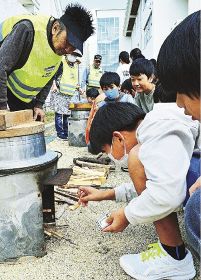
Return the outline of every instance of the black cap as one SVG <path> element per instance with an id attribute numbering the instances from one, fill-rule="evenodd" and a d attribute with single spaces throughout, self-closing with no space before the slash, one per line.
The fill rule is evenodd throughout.
<path id="1" fill-rule="evenodd" d="M 97 53 L 94 57 L 94 60 L 97 60 L 101 61 L 102 60 L 102 56 L 98 54 Z"/>
<path id="2" fill-rule="evenodd" d="M 60 19 L 65 26 L 66 26 L 67 30 L 67 39 L 70 44 L 77 49 L 83 54 L 83 48 L 84 38 L 82 38 L 81 33 L 80 27 L 74 22 L 69 19 L 64 15 L 60 18 Z"/>
<path id="3" fill-rule="evenodd" d="M 84 7 L 77 3 L 73 4 L 74 3 L 69 3 L 66 7 L 64 14 L 60 17 L 60 21 L 64 24 L 67 30 L 67 39 L 70 44 L 82 53 L 83 53 L 83 43 L 94 33 L 93 20 L 91 12 L 86 10 Z"/>

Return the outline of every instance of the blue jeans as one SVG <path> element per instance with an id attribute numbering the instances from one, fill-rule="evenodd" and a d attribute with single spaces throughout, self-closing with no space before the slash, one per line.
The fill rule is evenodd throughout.
<path id="1" fill-rule="evenodd" d="M 200 152 L 198 151 L 199 152 L 194 152 L 192 156 L 191 161 L 186 180 L 187 184 L 187 193 L 186 198 L 184 202 L 185 210 L 184 215 L 187 240 L 189 244 L 196 253 L 200 256 L 201 245 L 200 238 L 200 224 L 201 220 L 200 211 L 200 189 L 198 190 L 189 198 L 189 189 L 201 175 L 200 169 L 201 165 Z"/>
<path id="2" fill-rule="evenodd" d="M 55 113 L 55 126 L 57 134 L 58 137 L 62 139 L 67 139 L 68 135 L 68 119 L 69 115 L 59 114 L 60 113 Z"/>
<path id="3" fill-rule="evenodd" d="M 200 199 L 201 191 L 199 188 L 189 199 L 185 207 L 184 217 L 185 219 L 185 225 L 187 240 L 192 249 L 197 253 L 200 258 L 201 243 L 200 238 L 200 225 L 201 221 L 200 204 Z"/>
<path id="4" fill-rule="evenodd" d="M 200 175 L 201 166 L 200 151 L 195 151 L 192 156 L 189 169 L 187 174 L 186 181 L 187 187 L 186 194 L 186 198 L 183 204 L 185 206 L 189 198 L 189 189 L 195 182 L 200 176 L 201 174 Z"/>

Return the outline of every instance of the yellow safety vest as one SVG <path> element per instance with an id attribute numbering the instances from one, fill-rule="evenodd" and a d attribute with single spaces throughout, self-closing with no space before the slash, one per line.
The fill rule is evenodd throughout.
<path id="1" fill-rule="evenodd" d="M 78 83 L 78 69 L 77 64 L 73 64 L 75 65 L 71 67 L 67 64 L 65 57 L 64 56 L 62 60 L 63 64 L 63 71 L 62 76 L 60 82 L 60 92 L 64 94 L 70 95 L 70 96 L 74 95 L 76 88 L 76 87 Z"/>
<path id="2" fill-rule="evenodd" d="M 23 67 L 14 71 L 10 74 L 8 78 L 7 85 L 12 92 L 16 97 L 24 102 L 29 103 L 43 88 L 54 75 L 58 69 L 61 62 L 62 57 L 54 53 L 48 42 L 47 33 L 47 25 L 50 18 L 45 16 L 35 15 L 23 15 L 19 16 L 15 16 L 7 19 L 2 23 L 1 28 L 2 26 L 0 37 L 5 38 L 9 34 L 16 23 L 22 20 L 27 19 L 31 21 L 33 25 L 34 29 L 34 39 L 32 49 L 30 53 L 27 61 Z"/>
<path id="3" fill-rule="evenodd" d="M 100 79 L 103 73 L 103 72 L 102 68 L 97 68 L 97 69 L 92 66 L 94 65 L 90 66 L 88 80 L 88 87 L 95 87 L 100 88 Z"/>

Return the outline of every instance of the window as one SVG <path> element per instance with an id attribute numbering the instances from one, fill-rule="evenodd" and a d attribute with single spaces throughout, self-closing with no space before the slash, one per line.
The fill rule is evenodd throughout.
<path id="1" fill-rule="evenodd" d="M 152 36 L 152 13 L 151 13 L 146 23 L 144 30 L 144 47 L 146 47 L 148 43 Z"/>
<path id="2" fill-rule="evenodd" d="M 102 66 L 105 71 L 115 71 L 118 66 L 119 46 L 119 18 L 115 17 L 111 17 L 109 18 L 98 18 L 97 21 L 97 33 L 98 53 L 102 55 L 103 59 L 102 60 Z"/>

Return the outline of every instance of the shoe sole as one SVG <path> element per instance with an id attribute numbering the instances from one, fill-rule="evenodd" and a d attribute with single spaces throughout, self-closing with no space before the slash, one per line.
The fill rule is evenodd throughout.
<path id="1" fill-rule="evenodd" d="M 132 270 L 131 272 L 129 269 L 129 268 L 124 266 L 124 262 L 123 264 L 120 258 L 120 265 L 123 270 L 130 276 L 133 278 L 131 279 L 142 280 L 191 280 L 195 277 L 196 273 L 194 272 L 191 273 L 187 275 L 173 276 L 169 277 L 171 276 L 163 276 L 163 278 L 161 278 L 161 275 L 159 279 L 156 275 L 156 277 L 150 277 L 144 276 L 137 274 L 134 275 Z"/>

